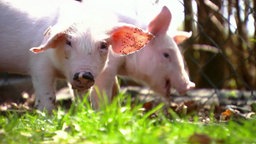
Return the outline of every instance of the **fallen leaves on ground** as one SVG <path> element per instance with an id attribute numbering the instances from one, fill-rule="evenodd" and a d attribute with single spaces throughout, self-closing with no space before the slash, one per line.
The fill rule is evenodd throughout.
<path id="1" fill-rule="evenodd" d="M 230 120 L 249 119 L 256 117 L 255 113 L 256 109 L 256 99 L 249 99 L 252 97 L 247 97 L 243 95 L 235 97 L 230 98 L 229 95 L 225 96 L 226 95 L 221 95 L 221 97 L 213 98 L 214 95 L 210 96 L 209 98 L 200 96 L 200 93 L 194 92 L 193 95 L 182 96 L 176 95 L 170 95 L 171 100 L 162 100 L 151 92 L 146 92 L 139 88 L 134 91 L 133 89 L 126 93 L 132 93 L 132 99 L 134 99 L 132 105 L 141 104 L 142 102 L 144 111 L 147 112 L 155 108 L 160 104 L 164 102 L 165 104 L 162 109 L 162 112 L 171 119 L 179 117 L 179 118 L 186 117 L 191 117 L 193 121 L 194 116 L 198 117 L 199 121 L 207 123 L 214 118 L 214 122 L 215 121 L 225 122 Z M 5 103 L 0 104 L 0 113 L 4 113 L 14 111 L 22 113 L 26 111 L 33 110 L 33 97 L 26 97 L 26 101 L 22 103 L 12 102 L 9 101 Z M 58 105 L 63 107 L 69 110 L 72 101 L 68 99 L 59 99 L 57 102 Z M 203 93 L 208 95 L 212 93 L 209 92 L 211 91 L 201 90 Z M 157 111 L 150 116 L 153 118 L 157 116 Z"/>

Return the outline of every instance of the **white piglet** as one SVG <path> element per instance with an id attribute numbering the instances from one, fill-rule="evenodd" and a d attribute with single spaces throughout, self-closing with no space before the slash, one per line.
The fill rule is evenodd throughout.
<path id="1" fill-rule="evenodd" d="M 167 35 L 167 31 L 170 24 L 172 15 L 168 8 L 164 6 L 161 11 L 147 26 L 147 30 L 156 36 L 140 51 L 136 53 L 123 57 L 121 57 L 110 52 L 105 66 L 103 70 L 97 78 L 95 84 L 95 89 L 92 91 L 91 96 L 92 101 L 95 108 L 99 108 L 99 98 L 98 94 L 101 95 L 104 93 L 109 96 L 109 101 L 112 95 L 112 90 L 115 83 L 115 75 L 127 76 L 136 80 L 142 82 L 150 87 L 154 91 L 162 96 L 166 97 L 170 96 L 170 89 L 175 88 L 178 92 L 183 93 L 192 88 L 196 85 L 190 81 L 189 77 L 184 67 L 184 63 L 183 58 L 177 44 L 188 37 L 190 35 L 187 33 L 181 33 L 172 37 Z M 119 21 L 126 22 L 126 21 L 133 24 L 140 23 L 135 21 L 128 17 L 119 16 Z"/>
<path id="2" fill-rule="evenodd" d="M 36 97 L 35 106 L 40 110 L 44 110 L 51 111 L 55 106 L 55 88 L 54 84 L 56 78 L 65 78 L 71 84 L 73 89 L 77 89 L 82 91 L 88 89 L 93 85 L 96 78 L 104 66 L 110 46 L 113 52 L 120 54 L 128 54 L 142 48 L 153 36 L 133 26 L 120 24 L 115 23 L 115 18 L 106 14 L 97 17 L 97 9 L 93 11 L 73 0 L 22 0 L 0 0 L 0 47 L 1 51 L 0 56 L 0 72 L 7 72 L 31 75 Z M 107 19 L 111 24 L 106 24 Z M 133 39 L 128 42 L 127 39 Z"/>

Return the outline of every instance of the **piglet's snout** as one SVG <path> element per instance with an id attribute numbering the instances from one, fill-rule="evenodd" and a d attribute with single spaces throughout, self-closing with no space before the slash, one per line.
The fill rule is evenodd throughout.
<path id="1" fill-rule="evenodd" d="M 180 94 L 184 94 L 189 90 L 195 88 L 195 83 L 194 83 L 190 81 L 186 83 L 183 87 L 178 90 Z"/>
<path id="2" fill-rule="evenodd" d="M 89 89 L 92 85 L 93 87 L 94 81 L 94 76 L 89 72 L 78 72 L 74 74 L 73 79 L 72 87 L 75 89 L 79 89 L 82 90 Z"/>

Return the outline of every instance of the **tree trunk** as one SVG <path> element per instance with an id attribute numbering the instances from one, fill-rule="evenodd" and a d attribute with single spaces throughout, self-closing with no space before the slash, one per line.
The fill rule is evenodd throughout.
<path id="1" fill-rule="evenodd" d="M 221 15 L 220 16 L 219 9 L 220 11 L 222 5 L 222 1 L 220 0 L 216 0 L 212 3 L 207 5 L 205 0 L 196 0 L 197 4 L 198 16 L 198 21 L 197 28 L 199 36 L 198 39 L 197 43 L 201 44 L 208 45 L 215 47 L 222 51 L 223 47 L 222 49 L 223 42 L 225 38 L 225 32 L 223 29 L 222 25 L 224 25 L 224 22 Z M 199 69 L 198 73 L 200 76 L 197 83 L 198 87 L 215 88 L 222 88 L 224 84 L 224 79 L 226 68 L 227 67 L 224 59 L 221 53 L 214 53 L 202 51 L 198 51 L 200 52 L 197 52 L 200 58 L 199 65 Z M 216 10 L 209 8 L 212 6 L 214 8 L 218 7 L 215 9 Z"/>

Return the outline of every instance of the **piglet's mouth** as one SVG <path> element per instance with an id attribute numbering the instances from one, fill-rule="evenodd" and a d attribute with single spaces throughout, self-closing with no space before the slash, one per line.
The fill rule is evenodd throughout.
<path id="1" fill-rule="evenodd" d="M 165 97 L 169 97 L 170 93 L 171 85 L 171 83 L 169 79 L 166 79 L 165 82 L 165 86 L 166 92 Z"/>
<path id="2" fill-rule="evenodd" d="M 80 90 L 81 91 L 90 89 L 94 84 L 94 81 L 89 81 L 86 83 L 82 83 L 79 81 L 74 81 L 72 84 L 72 89 Z"/>

